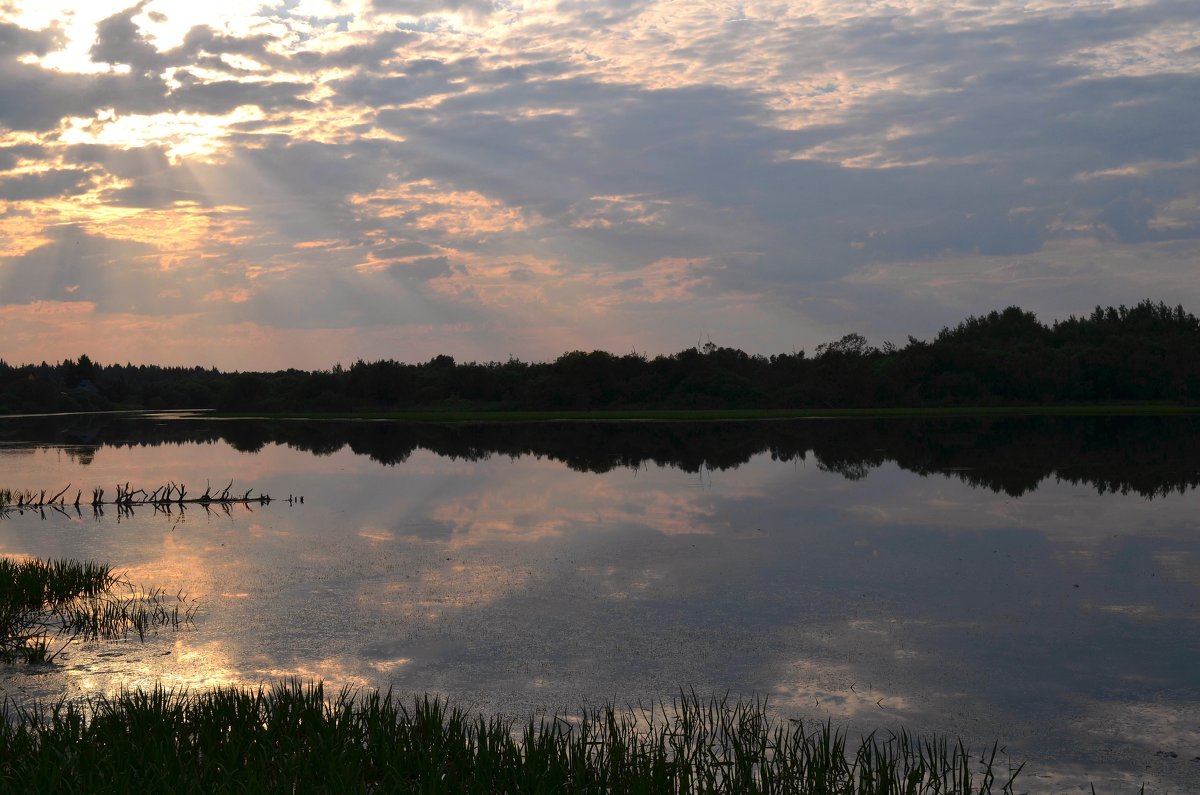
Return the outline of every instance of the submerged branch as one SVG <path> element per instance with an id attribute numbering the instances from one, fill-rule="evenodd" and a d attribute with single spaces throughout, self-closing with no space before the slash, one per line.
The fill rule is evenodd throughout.
<path id="1" fill-rule="evenodd" d="M 132 489 L 128 482 L 116 485 L 116 498 L 106 500 L 104 488 L 93 488 L 90 505 L 95 508 L 108 505 L 122 507 L 145 506 L 165 507 L 175 505 L 225 506 L 230 505 L 269 504 L 275 499 L 261 491 L 256 497 L 251 488 L 240 494 L 231 492 L 233 480 L 223 490 L 214 493 L 209 486 L 200 497 L 187 497 L 186 485 L 172 482 L 162 485 L 148 492 L 143 488 Z M 45 491 L 0 489 L 0 517 L 13 510 L 19 511 L 52 508 L 58 510 L 68 505 L 78 509 L 81 503 L 82 490 L 78 491 L 73 503 L 67 503 L 65 495 L 72 485 L 68 485 L 48 499 Z M 286 501 L 291 503 L 299 500 L 289 497 Z"/>

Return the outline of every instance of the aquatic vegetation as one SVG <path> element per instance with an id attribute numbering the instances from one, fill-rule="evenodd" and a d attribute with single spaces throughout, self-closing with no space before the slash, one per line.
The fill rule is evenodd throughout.
<path id="1" fill-rule="evenodd" d="M 978 757 L 959 743 L 905 734 L 863 737 L 857 744 L 827 723 L 812 729 L 799 722 L 774 722 L 762 701 L 703 700 L 693 692 L 650 707 L 623 710 L 607 705 L 569 718 L 549 717 L 518 724 L 500 717 L 472 716 L 430 695 L 406 703 L 389 693 L 343 689 L 327 700 L 322 684 L 291 681 L 266 689 L 225 688 L 192 693 L 161 688 L 25 709 L 6 703 L 0 710 L 0 781 L 19 792 L 152 791 L 197 792 L 319 791 L 458 792 L 787 793 L 1010 793 L 1019 769 L 1001 768 L 996 745 Z"/>
<path id="2" fill-rule="evenodd" d="M 159 627 L 178 627 L 191 622 L 197 604 L 180 593 L 172 597 L 159 589 L 147 591 L 138 588 L 103 564 L 68 560 L 16 560 L 3 557 L 0 561 L 0 662 L 50 663 L 72 640 L 120 640 L 135 635 L 141 640 Z"/>

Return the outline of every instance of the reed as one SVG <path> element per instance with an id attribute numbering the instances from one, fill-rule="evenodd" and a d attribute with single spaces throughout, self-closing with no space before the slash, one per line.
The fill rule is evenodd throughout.
<path id="1" fill-rule="evenodd" d="M 800 722 L 771 720 L 764 701 L 734 701 L 684 692 L 671 702 L 638 709 L 593 708 L 571 717 L 532 718 L 521 724 L 495 716 L 470 715 L 430 695 L 405 702 L 388 693 L 342 689 L 327 700 L 323 685 L 292 680 L 267 689 L 222 688 L 194 693 L 160 688 L 30 708 L 0 706 L 0 781 L 15 792 L 157 791 L 205 792 L 598 793 L 797 793 L 901 795 L 1010 792 L 1020 768 L 999 767 L 997 746 L 978 756 L 959 743 L 907 734 L 871 735 L 854 742 L 827 723 L 811 728 Z"/>
<path id="2" fill-rule="evenodd" d="M 160 627 L 177 627 L 191 623 L 197 604 L 179 592 L 173 598 L 161 590 L 146 591 L 138 588 L 103 564 L 68 560 L 16 560 L 3 557 L 0 561 L 0 662 L 49 663 L 73 640 L 120 640 L 135 635 L 141 640 Z"/>

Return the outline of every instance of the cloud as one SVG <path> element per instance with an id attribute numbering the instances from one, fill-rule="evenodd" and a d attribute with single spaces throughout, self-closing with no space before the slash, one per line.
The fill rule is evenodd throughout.
<path id="1" fill-rule="evenodd" d="M 134 17 L 142 13 L 151 0 L 143 0 L 137 4 L 102 20 L 97 26 L 97 36 L 90 53 L 93 62 L 129 65 L 136 73 L 155 74 L 168 63 L 157 48 L 134 21 Z"/>
<path id="2" fill-rule="evenodd" d="M 269 34 L 257 34 L 241 37 L 216 30 L 208 26 L 194 26 L 189 30 L 180 46 L 168 52 L 165 58 L 172 63 L 187 63 L 198 56 L 205 55 L 211 56 L 234 55 L 243 56 L 268 67 L 282 67 L 287 65 L 287 58 L 273 51 L 271 47 L 277 40 Z M 221 61 L 219 57 L 211 59 L 208 63 L 214 65 Z M 221 68 L 232 69 L 227 63 Z"/>
<path id="3" fill-rule="evenodd" d="M 585 340 L 590 347 L 672 350 L 706 325 L 722 343 L 779 350 L 811 346 L 855 329 L 893 339 L 1018 296 L 1037 312 L 1084 311 L 1102 294 L 1086 282 L 1102 272 L 1128 292 L 1178 285 L 1179 254 L 1199 237 L 1200 105 L 1200 24 L 1189 2 L 1050 4 L 944 2 L 856 5 L 815 0 L 690 3 L 311 2 L 258 9 L 222 3 L 205 18 L 161 0 L 95 11 L 88 25 L 0 11 L 0 220 L 13 252 L 52 258 L 68 227 L 100 258 L 38 281 L 14 261 L 5 261 L 23 300 L 73 300 L 124 268 L 133 294 L 156 295 L 162 286 L 145 261 L 174 270 L 181 293 L 168 306 L 279 327 L 382 328 L 402 314 L 414 323 L 457 329 L 447 351 L 540 352 L 539 338 Z M 1119 278 L 1135 253 L 1148 257 L 1136 281 Z M 144 244 L 123 267 L 116 240 Z M 238 295 L 239 302 L 197 300 L 202 295 Z"/>
<path id="4" fill-rule="evenodd" d="M 154 297 L 150 289 L 154 281 L 137 262 L 154 251 L 150 246 L 91 235 L 76 227 L 66 227 L 50 231 L 51 241 L 20 256 L 0 260 L 0 304 L 23 304 L 46 301 L 89 302 L 106 311 L 134 311 L 146 314 L 157 314 L 152 304 Z"/>
<path id="5" fill-rule="evenodd" d="M 450 13 L 459 13 L 477 17 L 489 16 L 493 11 L 493 0 L 438 0 L 434 3 L 427 0 L 370 0 L 371 9 L 377 13 L 402 15 L 419 17 L 426 16 L 438 16 Z"/>
<path id="6" fill-rule="evenodd" d="M 151 146 L 123 149 L 107 146 L 87 144 L 67 147 L 63 153 L 64 162 L 97 168 L 119 181 L 119 186 L 105 189 L 104 200 L 115 207 L 169 208 L 182 201 L 208 204 L 208 198 L 203 189 L 187 169 L 171 164 L 163 147 Z"/>
<path id="7" fill-rule="evenodd" d="M 64 169 L 4 177 L 0 177 L 0 193 L 9 201 L 20 201 L 62 196 L 82 192 L 84 187 L 90 184 L 92 178 L 86 171 L 75 169 Z"/>
<path id="8" fill-rule="evenodd" d="M 425 257 L 403 260 L 394 260 L 387 268 L 389 275 L 403 281 L 426 281 L 433 278 L 448 276 L 451 272 L 448 257 L 443 256 L 439 257 Z"/>
<path id="9" fill-rule="evenodd" d="M 56 28 L 50 28 L 40 31 L 28 30 L 10 22 L 0 22 L 0 58 L 6 58 L 30 54 L 42 56 L 63 43 L 61 34 Z"/>
<path id="10" fill-rule="evenodd" d="M 0 60 L 0 125 L 12 130 L 31 131 L 46 131 L 58 128 L 65 118 L 75 116 L 89 118 L 100 108 L 115 108 L 123 112 L 148 112 L 160 107 L 166 91 L 158 81 L 141 79 L 128 75 L 76 75 L 50 71 L 35 65 L 12 60 Z"/>
<path id="11" fill-rule="evenodd" d="M 173 110 L 218 115 L 226 114 L 244 105 L 252 105 L 265 112 L 309 108 L 314 104 L 303 97 L 312 88 L 308 84 L 282 81 L 262 82 L 249 82 L 241 80 L 197 81 L 186 71 L 176 72 L 175 77 L 182 84 L 170 93 L 169 107 Z"/>

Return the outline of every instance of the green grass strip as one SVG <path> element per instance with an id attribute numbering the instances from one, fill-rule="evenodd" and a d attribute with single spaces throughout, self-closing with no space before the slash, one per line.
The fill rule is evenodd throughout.
<path id="1" fill-rule="evenodd" d="M 344 689 L 328 700 L 322 685 L 292 681 L 267 689 L 224 688 L 194 693 L 157 689 L 21 710 L 6 702 L 0 722 L 0 789 L 17 792 L 136 792 L 661 793 L 797 793 L 905 795 L 923 793 L 1010 793 L 1018 771 L 1000 763 L 996 745 L 977 756 L 959 743 L 907 734 L 871 735 L 854 743 L 827 723 L 811 728 L 797 721 L 774 722 L 762 701 L 701 700 L 693 691 L 652 707 L 621 710 L 610 707 L 588 710 L 570 719 L 555 717 L 516 723 L 497 717 L 473 716 L 428 696 L 404 703 L 387 693 Z"/>

